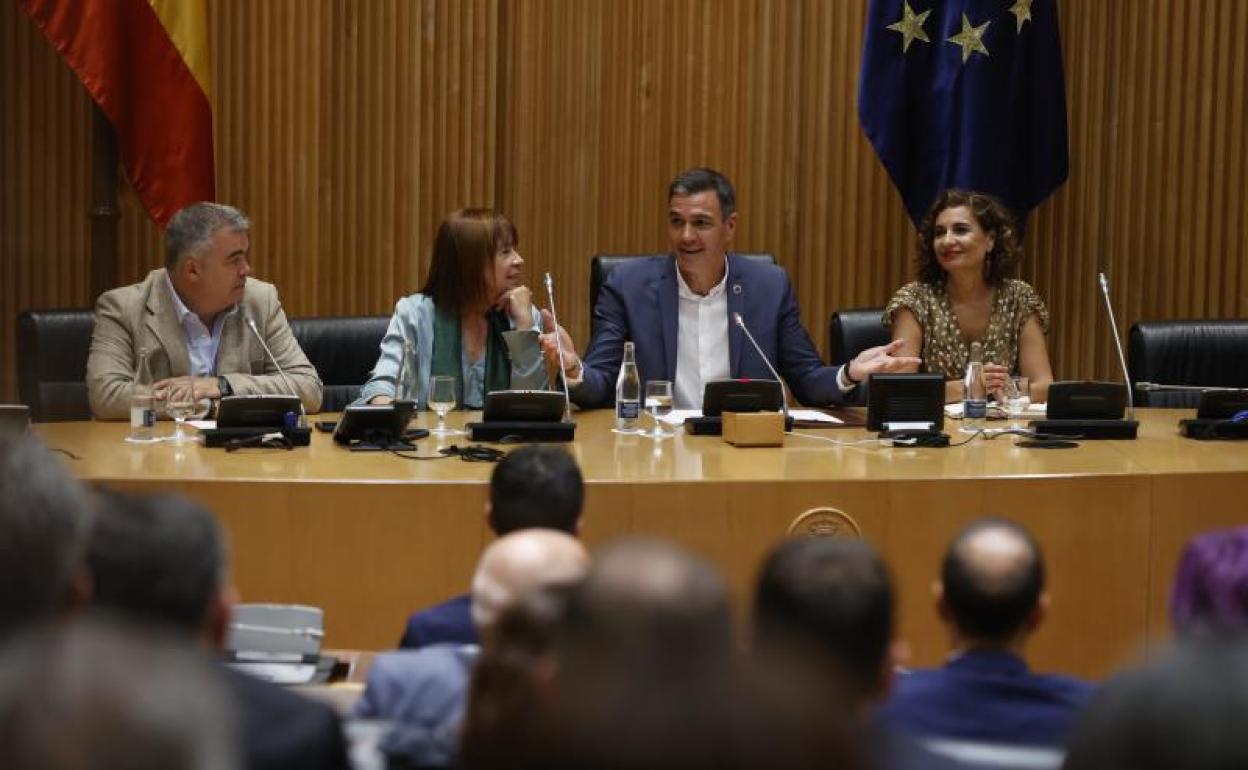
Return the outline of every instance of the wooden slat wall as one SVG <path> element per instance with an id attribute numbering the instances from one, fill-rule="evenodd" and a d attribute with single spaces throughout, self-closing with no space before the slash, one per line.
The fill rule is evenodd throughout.
<path id="1" fill-rule="evenodd" d="M 90 288 L 89 237 L 91 113 L 89 98 L 76 78 L 12 2 L 0 4 L 0 354 L 0 399 L 8 401 L 16 399 L 15 352 L 16 316 L 20 309 L 82 305 Z"/>
<path id="2" fill-rule="evenodd" d="M 826 351 L 826 317 L 837 307 L 881 304 L 910 275 L 911 231 L 895 192 L 856 123 L 856 81 L 866 3 L 817 0 L 381 0 L 364 4 L 342 0 L 210 0 L 219 195 L 253 216 L 255 273 L 278 284 L 291 315 L 383 313 L 423 278 L 432 232 L 445 212 L 463 205 L 495 205 L 516 219 L 534 288 L 546 270 L 557 279 L 561 317 L 584 347 L 588 328 L 588 258 L 596 252 L 664 249 L 664 186 L 680 168 L 707 163 L 725 170 L 738 186 L 742 212 L 737 247 L 775 252 L 793 277 L 808 329 Z M 1109 271 L 1122 330 L 1139 318 L 1248 316 L 1248 127 L 1245 123 L 1248 4 L 1234 0 L 1067 0 L 1061 3 L 1071 135 L 1072 179 L 1031 217 L 1023 276 L 1037 286 L 1053 310 L 1052 355 L 1060 377 L 1117 377 L 1094 279 L 1098 270 Z M 13 320 L 26 306 L 87 306 L 90 106 L 85 93 L 14 4 L 0 4 L 0 314 L 0 398 L 15 398 Z M 161 261 L 159 238 L 130 193 L 123 194 L 120 280 L 133 281 Z"/>

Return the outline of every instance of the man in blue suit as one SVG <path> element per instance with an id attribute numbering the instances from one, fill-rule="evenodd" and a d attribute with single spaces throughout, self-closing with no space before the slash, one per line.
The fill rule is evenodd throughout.
<path id="1" fill-rule="evenodd" d="M 575 459 L 562 447 L 551 445 L 530 445 L 513 450 L 495 466 L 490 483 L 489 500 L 486 506 L 488 527 L 498 538 L 522 529 L 545 528 L 559 530 L 574 536 L 579 534 L 584 491 L 583 478 Z M 471 595 L 465 593 L 410 615 L 399 644 L 400 648 L 414 649 L 442 643 L 479 644 L 478 632 L 471 616 Z"/>
<path id="2" fill-rule="evenodd" d="M 837 403 L 871 372 L 914 371 L 920 359 L 891 356 L 900 346 L 894 343 L 865 351 L 840 369 L 825 366 L 802 324 L 794 292 L 782 267 L 751 262 L 727 252 L 738 221 L 735 193 L 728 179 L 713 169 L 699 168 L 682 173 L 670 184 L 668 220 L 672 254 L 634 261 L 615 268 L 603 286 L 594 312 L 592 337 L 583 362 L 576 357 L 570 338 L 564 336 L 563 370 L 575 401 L 586 408 L 612 405 L 625 341 L 634 341 L 640 380 L 672 380 L 676 408 L 701 408 L 704 383 L 727 378 L 774 379 L 733 318 L 739 315 L 799 402 L 816 406 Z M 553 356 L 553 334 L 543 335 L 543 348 Z"/>
<path id="3" fill-rule="evenodd" d="M 1044 563 L 1038 544 L 1022 526 L 1008 520 L 988 518 L 974 522 L 957 535 L 945 554 L 937 598 L 939 614 L 949 629 L 953 650 L 943 668 L 914 671 L 900 677 L 882 714 L 884 722 L 894 729 L 927 739 L 943 740 L 954 752 L 960 743 L 996 747 L 996 753 L 1018 746 L 1055 749 L 1055 763 L 1080 712 L 1094 692 L 1091 684 L 1068 676 L 1032 673 L 1022 655 L 1026 643 L 1042 622 L 1049 603 L 1044 588 Z"/>

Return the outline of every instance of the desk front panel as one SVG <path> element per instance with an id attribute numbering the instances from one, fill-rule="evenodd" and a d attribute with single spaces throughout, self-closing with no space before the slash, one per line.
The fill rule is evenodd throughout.
<path id="1" fill-rule="evenodd" d="M 1175 412 L 1145 412 L 1140 441 L 1089 442 L 1074 450 L 1025 450 L 1005 438 L 941 450 L 885 449 L 872 446 L 837 446 L 815 439 L 791 436 L 783 449 L 735 449 L 712 437 L 679 436 L 657 445 L 648 439 L 612 434 L 607 411 L 578 414 L 578 440 L 569 447 L 581 464 L 587 483 L 584 536 L 592 546 L 628 533 L 665 536 L 707 557 L 721 568 L 743 606 L 761 558 L 801 513 L 815 507 L 834 507 L 850 516 L 887 558 L 898 583 L 901 634 L 910 642 L 915 665 L 935 665 L 944 654 L 945 638 L 934 613 L 931 589 L 945 545 L 958 528 L 980 515 L 1009 515 L 1031 528 L 1045 550 L 1053 605 L 1030 650 L 1037 666 L 1102 677 L 1140 652 L 1145 639 L 1165 637 L 1165 600 L 1179 547 L 1194 531 L 1241 521 L 1248 480 L 1248 445 L 1191 443 L 1177 436 Z M 202 501 L 218 513 L 231 538 L 235 578 L 245 601 L 300 601 L 325 607 L 330 646 L 381 649 L 395 644 L 407 612 L 466 590 L 477 555 L 489 537 L 483 514 L 491 465 L 448 460 L 412 461 L 384 454 L 349 453 L 318 434 L 308 449 L 227 454 L 219 449 L 125 445 L 125 425 L 102 423 L 63 423 L 38 426 L 46 441 L 83 457 L 69 464 L 85 480 L 134 491 L 178 490 Z M 805 432 L 846 441 L 868 437 L 860 428 Z M 422 440 L 422 455 L 440 445 Z"/>

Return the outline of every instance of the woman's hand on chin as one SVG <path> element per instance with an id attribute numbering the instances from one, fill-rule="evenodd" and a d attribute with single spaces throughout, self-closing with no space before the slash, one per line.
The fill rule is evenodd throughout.
<path id="1" fill-rule="evenodd" d="M 532 297 L 531 291 L 528 287 L 521 285 L 504 292 L 499 301 L 497 307 L 511 318 L 516 328 L 521 329 L 531 328 L 534 323 Z"/>

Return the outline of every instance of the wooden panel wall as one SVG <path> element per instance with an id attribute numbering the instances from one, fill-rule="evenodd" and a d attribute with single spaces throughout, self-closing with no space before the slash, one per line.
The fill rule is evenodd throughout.
<path id="1" fill-rule="evenodd" d="M 826 318 L 837 307 L 881 304 L 910 275 L 911 231 L 894 190 L 858 127 L 854 100 L 866 3 L 817 0 L 380 0 L 376 2 L 210 0 L 219 196 L 253 215 L 255 274 L 278 283 L 291 315 L 385 313 L 423 278 L 433 231 L 444 212 L 468 204 L 496 206 L 516 219 L 534 288 L 545 270 L 556 276 L 561 316 L 584 348 L 588 328 L 588 258 L 595 252 L 663 249 L 664 191 L 671 176 L 685 166 L 711 163 L 737 183 L 742 211 L 738 248 L 775 251 L 794 279 L 807 326 L 826 353 Z M 1061 2 L 1071 133 L 1072 179 L 1031 218 L 1023 276 L 1035 283 L 1053 309 L 1052 354 L 1059 377 L 1115 377 L 1106 325 L 1095 288 L 1095 272 L 1109 270 L 1122 328 L 1140 318 L 1248 316 L 1248 159 L 1245 99 L 1248 4 L 1232 0 Z M 13 318 L 26 306 L 89 306 L 87 226 L 90 107 L 84 90 L 12 3 L 0 5 L 0 398 L 14 398 Z M 121 280 L 133 281 L 161 261 L 158 235 L 128 192 L 123 197 Z"/>

